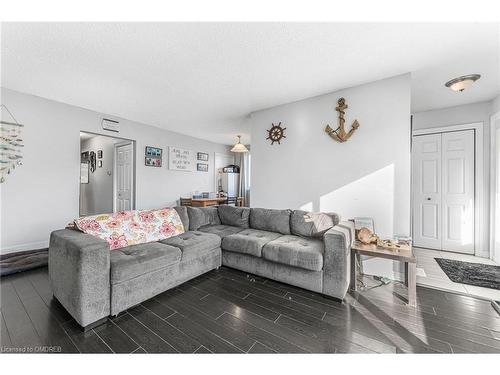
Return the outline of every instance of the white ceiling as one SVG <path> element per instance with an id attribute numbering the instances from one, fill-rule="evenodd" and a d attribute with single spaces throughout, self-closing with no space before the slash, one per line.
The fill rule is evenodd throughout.
<path id="1" fill-rule="evenodd" d="M 419 111 L 487 100 L 497 96 L 500 89 L 499 24 L 430 24 L 280 23 L 2 23 L 2 57 L 1 84 L 5 87 L 218 142 L 231 144 L 236 134 L 243 133 L 243 142 L 249 142 L 248 114 L 257 110 L 412 71 L 412 111 Z M 477 72 L 483 77 L 464 93 L 455 93 L 443 86 L 444 82 L 457 76 Z"/>

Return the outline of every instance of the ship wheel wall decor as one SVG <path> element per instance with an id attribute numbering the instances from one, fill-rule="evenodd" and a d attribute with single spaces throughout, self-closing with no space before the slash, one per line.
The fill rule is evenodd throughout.
<path id="1" fill-rule="evenodd" d="M 275 141 L 279 144 L 282 139 L 287 137 L 284 134 L 285 127 L 281 128 L 281 123 L 280 121 L 278 125 L 274 125 L 274 123 L 272 123 L 272 127 L 268 130 L 267 129 L 268 135 L 267 139 L 271 140 L 271 145 L 273 145 Z"/>
<path id="2" fill-rule="evenodd" d="M 337 104 L 336 111 L 339 113 L 338 118 L 339 126 L 334 130 L 328 125 L 326 126 L 325 131 L 332 138 L 341 143 L 346 142 L 360 125 L 356 119 L 352 124 L 351 128 L 347 133 L 345 130 L 345 118 L 344 120 L 345 111 L 348 107 L 346 103 L 344 98 L 339 98 Z"/>

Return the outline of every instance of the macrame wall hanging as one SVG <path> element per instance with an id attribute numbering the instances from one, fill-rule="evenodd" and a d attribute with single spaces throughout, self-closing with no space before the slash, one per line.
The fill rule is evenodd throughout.
<path id="1" fill-rule="evenodd" d="M 0 183 L 5 182 L 7 176 L 11 174 L 16 167 L 22 165 L 22 148 L 25 146 L 22 144 L 21 131 L 24 125 L 20 124 L 15 118 L 5 105 L 1 104 L 0 107 L 1 112 L 0 127 Z M 7 119 L 5 115 L 10 116 Z"/>

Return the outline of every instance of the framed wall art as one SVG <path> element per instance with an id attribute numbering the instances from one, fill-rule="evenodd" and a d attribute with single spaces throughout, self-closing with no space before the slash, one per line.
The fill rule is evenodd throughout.
<path id="1" fill-rule="evenodd" d="M 202 163 L 197 163 L 197 171 L 206 172 L 208 172 L 208 164 Z"/>
<path id="2" fill-rule="evenodd" d="M 209 159 L 209 155 L 208 153 L 198 152 L 197 155 L 197 160 L 202 161 L 208 161 Z"/>
<path id="3" fill-rule="evenodd" d="M 162 156 L 162 150 L 163 149 L 154 147 L 148 146 L 146 146 L 145 151 L 145 156 L 148 157 L 157 158 L 161 158 Z"/>
<path id="4" fill-rule="evenodd" d="M 146 166 L 157 167 L 161 167 L 162 165 L 162 159 L 160 158 L 145 157 L 145 164 Z"/>

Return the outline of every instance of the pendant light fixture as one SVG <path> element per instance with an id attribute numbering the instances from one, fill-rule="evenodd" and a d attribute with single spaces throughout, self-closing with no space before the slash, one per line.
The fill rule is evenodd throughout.
<path id="1" fill-rule="evenodd" d="M 469 74 L 471 75 L 467 75 L 455 78 L 445 83 L 445 86 L 456 92 L 461 92 L 463 91 L 470 86 L 481 77 L 479 74 Z"/>
<path id="2" fill-rule="evenodd" d="M 248 150 L 245 145 L 241 143 L 241 136 L 239 135 L 237 135 L 238 141 L 233 147 L 231 150 L 231 152 L 239 153 L 243 153 L 248 152 Z"/>

